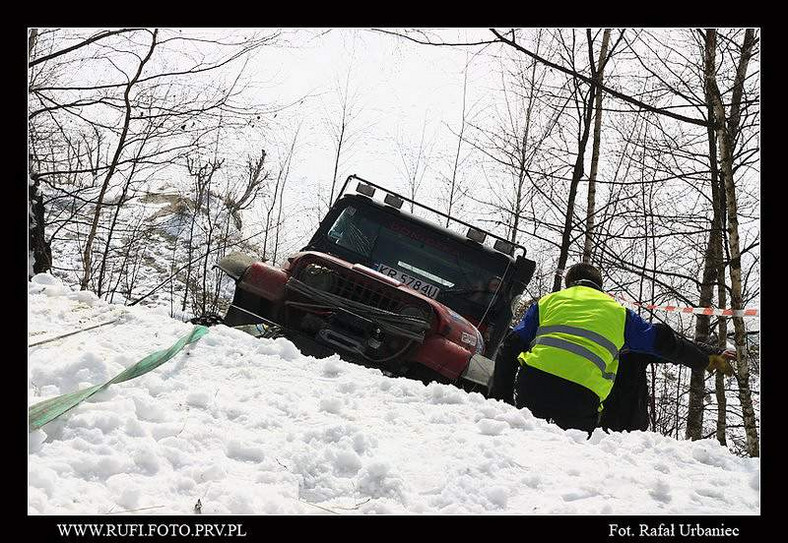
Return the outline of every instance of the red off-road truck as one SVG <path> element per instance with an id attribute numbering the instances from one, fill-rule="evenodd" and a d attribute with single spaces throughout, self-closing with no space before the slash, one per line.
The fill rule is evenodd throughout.
<path id="1" fill-rule="evenodd" d="M 305 248 L 289 257 L 281 268 L 242 254 L 232 254 L 219 261 L 218 266 L 236 281 L 234 299 L 223 320 L 228 326 L 253 325 L 261 334 L 281 334 L 293 341 L 303 353 L 320 357 L 336 353 L 348 360 L 379 368 L 386 373 L 447 382 L 485 393 L 492 373 L 494 355 L 512 319 L 512 305 L 525 288 L 534 271 L 535 262 L 525 257 L 525 248 L 353 175 L 346 180 L 338 197 Z M 404 202 L 468 230 L 466 236 L 402 210 Z M 357 180 L 356 194 L 346 194 L 349 183 Z"/>

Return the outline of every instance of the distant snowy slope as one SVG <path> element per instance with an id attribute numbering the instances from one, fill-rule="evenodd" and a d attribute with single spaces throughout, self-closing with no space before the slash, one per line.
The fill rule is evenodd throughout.
<path id="1" fill-rule="evenodd" d="M 29 513 L 34 514 L 102 514 L 123 512 L 190 515 L 199 499 L 203 514 L 481 514 L 759 514 L 760 460 L 736 457 L 714 441 L 679 441 L 653 433 L 607 434 L 598 430 L 588 441 L 581 431 L 564 431 L 512 406 L 449 386 L 386 377 L 378 371 L 347 363 L 335 356 L 321 360 L 301 355 L 287 339 L 260 340 L 220 325 L 161 367 L 135 380 L 113 386 L 29 436 Z M 109 325 L 29 348 L 29 403 L 106 381 L 153 351 L 168 347 L 192 328 L 151 309 L 109 305 L 89 293 L 73 291 L 49 275 L 38 275 L 29 284 L 29 343 L 33 343 L 92 325 L 117 320 Z"/>

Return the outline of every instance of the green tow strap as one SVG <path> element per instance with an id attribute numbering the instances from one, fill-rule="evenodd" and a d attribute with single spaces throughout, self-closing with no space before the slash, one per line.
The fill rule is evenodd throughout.
<path id="1" fill-rule="evenodd" d="M 30 431 L 36 430 L 60 416 L 94 394 L 107 388 L 112 384 L 119 383 L 133 379 L 151 371 L 170 359 L 188 344 L 197 341 L 208 332 L 208 328 L 203 326 L 196 326 L 189 334 L 183 337 L 168 349 L 155 352 L 147 356 L 112 379 L 103 384 L 52 398 L 29 407 L 29 427 Z"/>

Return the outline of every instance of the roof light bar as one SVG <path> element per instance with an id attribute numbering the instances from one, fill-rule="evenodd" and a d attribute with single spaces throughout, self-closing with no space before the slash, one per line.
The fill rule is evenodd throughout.
<path id="1" fill-rule="evenodd" d="M 481 244 L 488 237 L 494 238 L 497 242 L 494 248 L 500 252 L 508 254 L 513 257 L 515 250 L 521 249 L 523 258 L 527 253 L 525 247 L 519 244 L 511 242 L 495 234 L 481 230 L 462 220 L 425 205 L 420 202 L 397 193 L 353 174 L 348 176 L 337 195 L 334 204 L 340 199 L 352 180 L 358 180 L 356 191 L 365 196 L 372 198 L 378 188 L 386 194 L 385 203 L 399 209 L 405 201 L 446 218 L 450 221 L 470 228 L 466 237 Z"/>
<path id="2" fill-rule="evenodd" d="M 359 182 L 357 186 L 356 191 L 361 194 L 372 198 L 375 193 L 375 188 L 369 185 Z"/>
<path id="3" fill-rule="evenodd" d="M 509 242 L 501 240 L 496 240 L 494 244 L 494 249 L 500 252 L 513 256 L 515 246 Z"/>
<path id="4" fill-rule="evenodd" d="M 466 236 L 470 239 L 479 243 L 483 243 L 486 238 L 486 233 L 475 228 L 470 227 L 467 232 Z"/>
<path id="5" fill-rule="evenodd" d="M 399 209 L 402 207 L 404 200 L 392 194 L 387 194 L 384 199 L 384 201 L 386 204 Z"/>

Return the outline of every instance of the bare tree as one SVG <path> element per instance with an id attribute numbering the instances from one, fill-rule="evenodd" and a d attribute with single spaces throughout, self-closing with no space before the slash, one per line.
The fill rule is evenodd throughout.
<path id="1" fill-rule="evenodd" d="M 242 128 L 253 110 L 236 100 L 242 68 L 225 84 L 198 84 L 220 74 L 277 36 L 248 37 L 244 40 L 196 39 L 165 30 L 131 29 L 92 31 L 53 29 L 31 33 L 29 123 L 31 158 L 31 180 L 36 187 L 43 187 L 47 200 L 54 203 L 74 201 L 79 205 L 61 206 L 45 214 L 48 220 L 59 221 L 63 229 L 59 238 L 50 237 L 50 241 L 78 243 L 83 259 L 79 282 L 81 288 L 94 288 L 103 295 L 109 274 L 117 272 L 111 261 L 116 258 L 126 261 L 115 246 L 115 235 L 127 219 L 123 207 L 145 190 L 144 186 L 169 166 L 181 163 L 188 152 L 194 153 L 221 123 L 222 115 Z M 68 208 L 82 215 L 89 211 L 87 222 L 58 218 Z M 214 53 L 190 53 L 213 47 Z M 38 224 L 42 230 L 51 224 Z M 111 211 L 107 225 L 107 209 Z"/>
<path id="2" fill-rule="evenodd" d="M 594 63 L 591 31 L 587 30 L 587 37 L 589 52 L 589 65 L 594 75 L 593 82 L 584 98 L 580 98 L 577 103 L 582 121 L 578 135 L 576 160 L 572 171 L 561 240 L 557 268 L 562 271 L 566 266 L 568 258 L 573 226 L 573 218 L 575 211 L 575 200 L 579 184 L 584 172 L 584 165 L 586 148 L 588 141 L 593 110 L 592 105 L 596 100 L 596 93 L 600 92 L 601 84 Z M 562 276 L 556 272 L 553 287 L 553 292 L 561 289 Z M 577 75 L 574 80 L 576 94 L 581 95 Z"/>
<path id="3" fill-rule="evenodd" d="M 466 55 L 466 66 L 463 72 L 462 105 L 459 129 L 457 133 L 457 145 L 453 160 L 451 175 L 448 179 L 448 184 L 446 200 L 447 204 L 446 214 L 451 216 L 452 212 L 463 189 L 460 179 L 458 179 L 458 171 L 461 161 L 461 153 L 466 125 L 468 86 L 468 59 Z M 450 219 L 447 218 L 446 226 L 449 227 Z"/>
<path id="4" fill-rule="evenodd" d="M 231 217 L 235 224 L 236 229 L 240 231 L 242 227 L 241 211 L 249 208 L 255 201 L 268 178 L 268 173 L 264 171 L 265 162 L 267 154 L 264 148 L 262 149 L 259 157 L 255 158 L 247 157 L 245 165 L 245 172 L 246 176 L 243 178 L 239 193 L 232 189 L 228 193 L 225 198 L 224 204 L 228 212 L 228 218 Z"/>
<path id="5" fill-rule="evenodd" d="M 301 127 L 300 123 L 295 131 L 281 168 L 282 172 L 282 186 L 279 192 L 279 199 L 276 223 L 276 233 L 274 241 L 274 246 L 272 258 L 273 263 L 277 261 L 277 254 L 280 248 L 280 233 L 284 224 L 283 221 L 284 196 L 287 182 L 290 172 L 293 159 L 295 155 L 296 146 Z"/>
<path id="6" fill-rule="evenodd" d="M 31 251 L 29 275 L 48 271 L 51 267 L 51 248 L 45 237 L 44 227 L 45 223 L 45 214 L 43 196 L 39 191 L 39 180 L 33 181 L 31 177 L 29 184 L 29 201 L 30 205 L 29 232 L 29 247 Z M 29 31 L 28 46 L 28 59 L 37 42 L 38 36 L 38 29 L 34 28 Z"/>
<path id="7" fill-rule="evenodd" d="M 408 137 L 400 135 L 397 139 L 396 146 L 400 162 L 399 161 L 400 173 L 405 181 L 408 196 L 411 200 L 411 212 L 415 211 L 413 201 L 416 200 L 424 179 L 425 174 L 428 169 L 433 147 L 435 143 L 434 136 L 425 142 L 428 118 L 425 114 L 419 139 L 417 144 L 410 143 Z"/>
<path id="8" fill-rule="evenodd" d="M 469 131 L 468 142 L 484 161 L 483 172 L 488 181 L 486 194 L 478 200 L 486 207 L 491 208 L 493 218 L 481 220 L 505 227 L 505 236 L 515 243 L 525 230 L 530 237 L 557 246 L 548 234 L 558 230 L 556 209 L 560 209 L 554 181 L 561 166 L 556 166 L 550 144 L 560 131 L 559 121 L 565 113 L 569 102 L 569 97 L 551 94 L 547 71 L 536 62 L 529 62 L 515 56 L 501 60 L 500 107 L 495 106 L 468 121 Z M 545 45 L 544 31 L 538 30 L 533 38 L 537 52 Z"/>
<path id="9" fill-rule="evenodd" d="M 347 133 L 349 125 L 352 120 L 353 114 L 350 102 L 350 97 L 348 96 L 350 77 L 350 71 L 348 71 L 344 89 L 340 91 L 340 114 L 334 129 L 335 150 L 334 165 L 331 188 L 329 198 L 329 204 L 333 203 L 337 180 L 340 160 L 344 146 L 347 140 Z"/>
<path id="10" fill-rule="evenodd" d="M 596 93 L 595 101 L 594 126 L 591 165 L 588 181 L 588 188 L 586 216 L 586 231 L 583 258 L 583 262 L 590 262 L 593 244 L 593 237 L 595 217 L 596 179 L 597 178 L 601 138 L 603 90 Z M 608 52 L 611 29 L 605 29 L 603 35 L 596 74 L 597 85 L 603 84 L 604 78 L 604 70 L 608 57 Z"/>
<path id="11" fill-rule="evenodd" d="M 344 82 L 336 82 L 334 91 L 337 99 L 336 110 L 327 114 L 326 122 L 334 144 L 333 168 L 331 186 L 327 205 L 330 206 L 334 201 L 337 183 L 340 178 L 340 168 L 345 157 L 354 145 L 360 133 L 357 126 L 357 120 L 361 110 L 358 104 L 358 97 L 353 85 L 353 61 L 355 57 L 355 33 L 354 35 L 353 49 L 350 53 L 350 64 L 345 75 Z M 323 210 L 319 210 L 321 217 Z"/>
<path id="12" fill-rule="evenodd" d="M 707 129 L 708 138 L 712 212 L 712 223 L 704 259 L 704 265 L 699 300 L 699 307 L 712 307 L 715 286 L 724 270 L 722 242 L 724 199 L 724 189 L 721 185 L 720 180 L 716 146 L 716 133 L 711 124 Z M 696 440 L 703 438 L 704 400 L 706 395 L 705 374 L 703 369 L 692 371 L 689 398 L 686 438 Z M 698 315 L 696 319 L 695 332 L 695 340 L 707 342 L 711 339 L 711 317 L 707 315 Z M 705 81 L 715 70 L 714 53 L 707 50 L 704 56 L 703 75 Z M 714 117 L 709 84 L 704 84 L 704 90 L 707 106 L 707 113 L 709 120 Z M 725 416 L 717 421 L 717 438 L 723 445 L 725 442 Z M 717 398 L 718 404 L 726 405 L 725 394 L 719 394 L 720 385 L 715 385 L 718 390 Z M 718 292 L 723 295 L 720 299 L 720 305 L 725 298 L 723 289 Z M 716 381 L 722 379 L 718 374 Z"/>
<path id="13" fill-rule="evenodd" d="M 82 290 L 87 289 L 92 273 L 91 265 L 92 261 L 93 244 L 107 189 L 118 166 L 119 160 L 125 146 L 132 114 L 132 108 L 130 96 L 132 90 L 142 74 L 143 69 L 150 59 L 156 46 L 158 31 L 154 30 L 151 34 L 151 42 L 148 51 L 140 61 L 135 73 L 129 80 L 123 92 L 123 99 L 125 111 L 121 132 L 116 147 L 114 155 L 109 164 L 96 201 L 93 219 L 88 235 L 83 255 L 84 274 L 80 284 Z"/>
<path id="14" fill-rule="evenodd" d="M 184 292 L 182 301 L 181 310 L 185 312 L 190 292 L 194 300 L 198 300 L 195 305 L 204 313 L 205 309 L 205 301 L 204 288 L 195 294 L 196 286 L 200 283 L 199 276 L 193 280 L 193 257 L 197 244 L 196 234 L 200 228 L 204 234 L 200 246 L 207 246 L 204 259 L 207 263 L 210 246 L 212 240 L 213 226 L 210 207 L 212 182 L 215 174 L 221 167 L 224 161 L 216 156 L 212 160 L 202 163 L 196 158 L 187 158 L 187 169 L 193 181 L 193 191 L 187 201 L 191 202 L 189 238 L 186 244 L 187 250 L 186 259 L 187 263 Z M 200 218 L 203 214 L 206 218 L 207 226 L 202 226 Z M 205 274 L 203 272 L 201 281 L 204 287 Z"/>
<path id="15" fill-rule="evenodd" d="M 744 87 L 749 62 L 753 54 L 757 40 L 753 29 L 747 29 L 738 53 L 738 62 L 729 109 L 725 107 L 715 73 L 712 69 L 717 45 L 717 30 L 709 29 L 703 34 L 706 46 L 707 64 L 706 82 L 713 112 L 719 153 L 720 174 L 724 184 L 727 204 L 728 240 L 731 259 L 729 269 L 731 284 L 731 304 L 734 310 L 743 310 L 741 255 L 736 183 L 734 177 L 734 153 L 740 129 L 741 112 L 744 96 Z M 743 410 L 745 430 L 747 439 L 747 451 L 750 456 L 759 456 L 758 427 L 752 401 L 749 380 L 749 371 L 746 348 L 746 331 L 743 319 L 739 316 L 733 316 L 737 357 L 737 376 L 740 402 Z"/>

